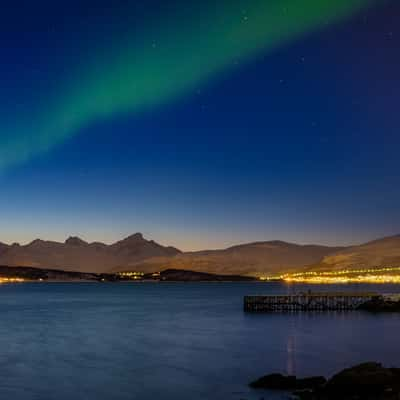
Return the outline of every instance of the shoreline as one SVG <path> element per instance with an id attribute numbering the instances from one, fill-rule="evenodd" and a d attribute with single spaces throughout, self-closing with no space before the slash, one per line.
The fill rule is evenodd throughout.
<path id="1" fill-rule="evenodd" d="M 361 270 L 353 271 L 349 270 L 337 272 L 314 272 L 294 273 L 273 277 L 216 274 L 182 269 L 167 269 L 160 272 L 145 273 L 141 272 L 122 272 L 108 273 L 82 272 L 49 268 L 43 268 L 20 266 L 0 266 L 0 284 L 30 282 L 69 282 L 73 283 L 80 282 L 97 282 L 101 283 L 120 282 L 173 282 L 178 283 L 201 282 L 205 283 L 210 282 L 224 282 L 235 283 L 239 282 L 267 284 L 279 283 L 288 286 L 300 285 L 319 286 L 328 286 L 367 285 L 373 285 L 400 284 L 400 273 L 395 275 L 387 274 L 399 267 L 394 267 L 377 270 L 382 275 L 372 274 L 370 269 L 366 275 L 360 275 Z"/>
<path id="2" fill-rule="evenodd" d="M 126 283 L 136 284 L 147 283 L 212 283 L 235 283 L 239 284 L 243 283 L 247 283 L 263 285 L 280 284 L 290 287 L 301 286 L 320 286 L 329 287 L 338 286 L 342 287 L 351 286 L 363 286 L 367 285 L 376 286 L 383 286 L 387 285 L 400 286 L 400 282 L 355 282 L 333 283 L 319 283 L 297 282 L 288 282 L 283 280 L 269 281 L 261 281 L 256 279 L 252 280 L 175 280 L 162 280 L 152 279 L 144 280 L 136 279 L 126 280 L 128 279 L 120 280 L 111 280 L 83 279 L 26 279 L 19 281 L 2 281 L 0 276 L 0 286 L 5 285 L 31 283 L 89 283 L 108 284 L 113 283 L 117 284 Z"/>

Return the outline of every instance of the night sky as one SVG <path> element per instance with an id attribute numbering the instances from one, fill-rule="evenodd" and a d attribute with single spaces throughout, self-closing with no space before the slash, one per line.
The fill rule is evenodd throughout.
<path id="1" fill-rule="evenodd" d="M 216 248 L 247 241 L 278 239 L 303 243 L 347 244 L 400 233 L 400 5 L 399 1 L 337 0 L 296 0 L 144 1 L 16 1 L 2 9 L 0 17 L 0 216 L 1 222 L 0 241 L 25 243 L 38 237 L 60 241 L 73 234 L 89 240 L 111 242 L 139 230 L 154 240 L 184 249 Z"/>

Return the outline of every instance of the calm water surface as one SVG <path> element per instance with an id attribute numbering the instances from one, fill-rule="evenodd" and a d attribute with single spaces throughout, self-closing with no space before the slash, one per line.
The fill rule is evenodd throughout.
<path id="1" fill-rule="evenodd" d="M 292 291 L 307 290 L 306 286 L 286 286 L 281 284 L 239 283 L 159 284 L 155 283 L 137 284 L 55 283 L 47 284 L 0 285 L 0 398 L 20 400 L 63 400 L 194 399 L 278 399 L 281 394 L 251 391 L 246 386 L 249 381 L 263 374 L 278 371 L 301 375 L 318 374 L 330 374 L 351 364 L 368 360 L 380 360 L 387 364 L 400 366 L 400 315 L 392 314 L 373 315 L 361 312 L 248 315 L 241 310 L 244 294 L 285 293 Z M 400 292 L 400 286 L 360 286 L 348 285 L 339 290 L 377 290 L 385 292 Z M 325 286 L 322 290 L 338 290 L 338 288 Z M 313 285 L 313 290 L 321 289 Z"/>

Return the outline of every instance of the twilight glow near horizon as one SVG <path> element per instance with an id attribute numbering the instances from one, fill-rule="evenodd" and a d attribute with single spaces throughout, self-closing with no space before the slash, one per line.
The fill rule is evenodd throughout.
<path id="1" fill-rule="evenodd" d="M 139 230 L 154 240 L 186 250 L 221 247 L 241 242 L 278 239 L 305 243 L 350 244 L 400 232 L 400 173 L 398 151 L 400 145 L 399 84 L 400 5 L 397 1 L 349 0 L 231 0 L 194 2 L 186 1 L 61 1 L 57 3 L 46 1 L 16 3 L 3 9 L 0 18 L 1 45 L 0 182 L 1 242 L 27 242 L 37 237 L 61 241 L 70 235 L 78 235 L 90 241 L 112 242 Z"/>

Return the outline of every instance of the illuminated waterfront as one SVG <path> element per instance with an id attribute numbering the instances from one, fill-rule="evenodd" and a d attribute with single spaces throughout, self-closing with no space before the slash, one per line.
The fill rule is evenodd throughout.
<path id="1" fill-rule="evenodd" d="M 21 283 L 26 281 L 26 280 L 22 278 L 12 277 L 0 277 L 0 284 L 7 283 Z"/>
<path id="2" fill-rule="evenodd" d="M 400 267 L 394 267 L 367 268 L 349 269 L 345 269 L 334 271 L 309 271 L 305 272 L 289 273 L 273 276 L 262 276 L 258 279 L 262 281 L 276 281 L 278 280 L 290 283 L 325 284 L 337 284 L 358 283 L 381 284 L 400 284 Z"/>

